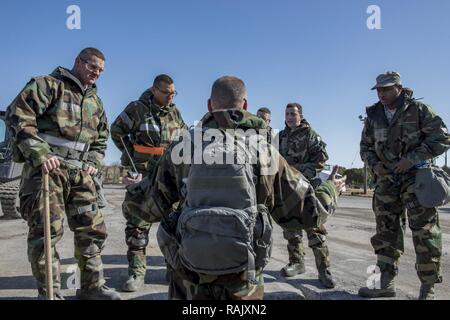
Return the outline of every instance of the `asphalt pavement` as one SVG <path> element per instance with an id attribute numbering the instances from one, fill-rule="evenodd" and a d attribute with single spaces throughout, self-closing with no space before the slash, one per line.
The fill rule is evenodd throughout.
<path id="1" fill-rule="evenodd" d="M 265 299 L 329 299 L 338 300 L 360 299 L 357 295 L 358 288 L 365 285 L 367 280 L 374 275 L 368 273 L 376 262 L 376 258 L 370 245 L 370 237 L 375 233 L 375 223 L 370 198 L 345 196 L 340 199 L 339 208 L 327 223 L 328 237 L 333 273 L 337 281 L 337 288 L 330 290 L 323 288 L 318 280 L 312 252 L 305 241 L 306 253 L 306 273 L 289 279 L 282 277 L 279 271 L 288 261 L 286 242 L 279 227 L 275 226 L 273 235 L 274 241 L 271 260 L 264 272 L 266 287 Z M 35 299 L 37 294 L 36 288 L 26 254 L 27 223 L 22 220 L 0 220 L 0 299 Z M 106 186 L 106 193 L 109 205 L 103 211 L 109 235 L 103 255 L 105 274 L 107 285 L 119 291 L 127 277 L 127 263 L 124 233 L 125 221 L 121 212 L 121 204 L 125 194 L 122 186 Z M 168 287 L 165 278 L 165 261 L 157 245 L 156 236 L 157 224 L 151 228 L 147 262 L 148 266 L 144 289 L 136 293 L 122 293 L 123 299 L 139 299 L 166 300 Z M 405 235 L 405 253 L 401 259 L 400 272 L 397 282 L 398 296 L 394 299 L 416 299 L 420 284 L 414 268 L 415 256 L 410 229 Z M 66 225 L 64 237 L 57 245 L 62 264 L 62 294 L 69 299 L 74 299 L 77 284 L 76 277 L 76 261 L 73 257 L 73 234 Z M 450 299 L 449 270 L 450 206 L 440 208 L 440 221 L 443 234 L 443 246 L 442 269 L 444 283 L 436 285 L 436 299 Z"/>

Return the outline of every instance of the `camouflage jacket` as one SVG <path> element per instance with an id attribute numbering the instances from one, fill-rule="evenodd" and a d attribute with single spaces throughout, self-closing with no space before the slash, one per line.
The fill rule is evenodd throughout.
<path id="1" fill-rule="evenodd" d="M 317 177 L 319 173 L 323 170 L 326 162 L 329 158 L 326 149 L 326 145 L 318 134 L 314 131 L 306 120 L 302 120 L 300 126 L 294 129 L 287 127 L 279 133 L 280 154 L 284 157 L 289 164 L 298 170 L 307 178 L 311 181 L 313 179 Z"/>
<path id="2" fill-rule="evenodd" d="M 337 200 L 337 193 L 334 184 L 330 181 L 326 181 L 315 191 L 305 178 L 296 170 L 288 165 L 285 159 L 279 155 L 277 149 L 271 148 L 272 155 L 278 160 L 277 170 L 268 174 L 261 174 L 261 164 L 256 164 L 255 171 L 258 176 L 256 187 L 257 199 L 258 204 L 265 205 L 276 222 L 285 229 L 297 231 L 303 228 L 301 215 L 320 216 L 327 214 L 335 207 Z M 148 191 L 140 214 L 142 218 L 150 222 L 159 221 L 164 216 L 171 211 L 172 205 L 178 201 L 184 202 L 184 180 L 188 177 L 190 165 L 185 163 L 173 164 L 171 153 L 182 141 L 171 145 L 164 155 L 153 178 L 152 187 Z M 201 121 L 204 128 L 241 129 L 265 129 L 266 125 L 263 120 L 243 110 L 230 110 L 206 114 Z"/>
<path id="3" fill-rule="evenodd" d="M 51 146 L 37 134 L 42 133 L 77 142 L 89 144 L 89 148 L 87 162 L 99 168 L 105 153 L 109 133 L 107 119 L 102 102 L 97 95 L 97 90 L 95 85 L 85 90 L 80 82 L 69 70 L 58 67 L 51 75 L 32 78 L 7 109 L 6 121 L 16 140 L 18 150 L 26 161 L 34 167 L 41 165 L 53 151 Z"/>
<path id="4" fill-rule="evenodd" d="M 398 107 L 390 125 L 384 111 L 384 106 L 379 102 L 372 106 L 367 108 L 367 114 L 360 144 L 360 152 L 362 160 L 366 162 L 371 169 L 379 162 L 382 162 L 386 168 L 392 170 L 397 162 L 403 157 L 409 160 L 415 165 L 436 157 L 444 153 L 450 146 L 450 137 L 446 127 L 441 118 L 434 113 L 430 106 L 412 98 L 412 91 L 404 90 L 398 102 Z"/>
<path id="5" fill-rule="evenodd" d="M 173 140 L 178 138 L 181 130 L 187 128 L 179 111 L 174 104 L 163 107 L 159 107 L 152 103 L 152 95 L 149 89 L 142 94 L 139 100 L 131 102 L 117 118 L 111 126 L 111 134 L 113 142 L 122 153 L 122 165 L 130 168 L 131 164 L 122 144 L 121 138 L 122 138 L 135 164 L 138 171 L 143 174 L 148 174 L 152 172 L 155 165 L 163 153 L 164 148 L 168 146 Z"/>

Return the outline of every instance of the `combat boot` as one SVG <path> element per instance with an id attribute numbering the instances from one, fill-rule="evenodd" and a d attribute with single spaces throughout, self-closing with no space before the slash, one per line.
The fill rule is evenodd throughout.
<path id="1" fill-rule="evenodd" d="M 80 300 L 121 300 L 121 297 L 119 293 L 112 289 L 107 287 L 106 285 L 102 285 L 104 286 L 88 289 L 89 290 L 82 289 L 77 292 L 77 298 Z"/>
<path id="2" fill-rule="evenodd" d="M 334 278 L 331 273 L 329 268 L 326 268 L 319 270 L 319 280 L 324 287 L 328 289 L 331 289 L 335 287 L 336 286 L 336 282 Z"/>
<path id="3" fill-rule="evenodd" d="M 318 278 L 321 283 L 325 288 L 330 289 L 335 288 L 336 284 L 335 280 L 331 273 L 329 266 L 330 266 L 329 257 L 329 251 L 327 246 L 324 241 L 321 246 L 312 248 L 314 254 L 316 266 L 318 271 Z M 323 230 L 324 228 L 323 224 L 322 226 Z M 322 232 L 326 233 L 326 230 Z"/>
<path id="4" fill-rule="evenodd" d="M 395 283 L 394 281 L 395 275 L 389 272 L 382 272 L 380 282 L 380 289 L 375 288 L 371 289 L 372 288 L 364 287 L 360 288 L 359 293 L 358 291 L 359 296 L 369 298 L 396 297 Z"/>
<path id="5" fill-rule="evenodd" d="M 134 275 L 130 276 L 124 285 L 122 289 L 123 291 L 128 292 L 135 292 L 142 288 L 144 284 L 144 280 L 145 276 L 143 275 Z"/>
<path id="6" fill-rule="evenodd" d="M 292 277 L 296 275 L 305 273 L 306 272 L 303 258 L 302 260 L 297 261 L 299 262 L 291 263 L 291 262 L 281 269 L 281 272 L 282 276 L 287 277 Z"/>
<path id="7" fill-rule="evenodd" d="M 435 298 L 435 296 L 434 285 L 426 284 L 421 284 L 420 291 L 419 300 L 434 300 Z"/>

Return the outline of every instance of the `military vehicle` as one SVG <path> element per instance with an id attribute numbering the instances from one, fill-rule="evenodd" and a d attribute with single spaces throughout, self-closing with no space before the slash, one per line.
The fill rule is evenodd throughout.
<path id="1" fill-rule="evenodd" d="M 21 174 L 23 165 L 15 162 L 12 160 L 11 149 L 11 143 L 10 134 L 5 122 L 5 112 L 0 110 L 0 201 L 3 214 L 0 219 L 14 219 L 21 218 L 17 207 L 18 201 L 18 196 Z"/>

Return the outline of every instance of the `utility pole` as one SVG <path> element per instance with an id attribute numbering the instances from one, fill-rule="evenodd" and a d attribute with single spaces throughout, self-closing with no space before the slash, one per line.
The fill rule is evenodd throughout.
<path id="1" fill-rule="evenodd" d="M 365 162 L 364 163 L 364 194 L 367 195 L 368 193 L 368 182 L 367 184 L 368 179 L 367 170 L 367 166 Z"/>
<path id="2" fill-rule="evenodd" d="M 445 153 L 445 167 L 448 168 L 447 159 L 447 150 Z"/>
<path id="3" fill-rule="evenodd" d="M 367 195 L 368 193 L 368 170 L 366 162 L 364 160 L 364 195 Z M 361 115 L 360 114 L 359 119 L 360 121 L 364 123 L 366 119 L 366 118 Z"/>

